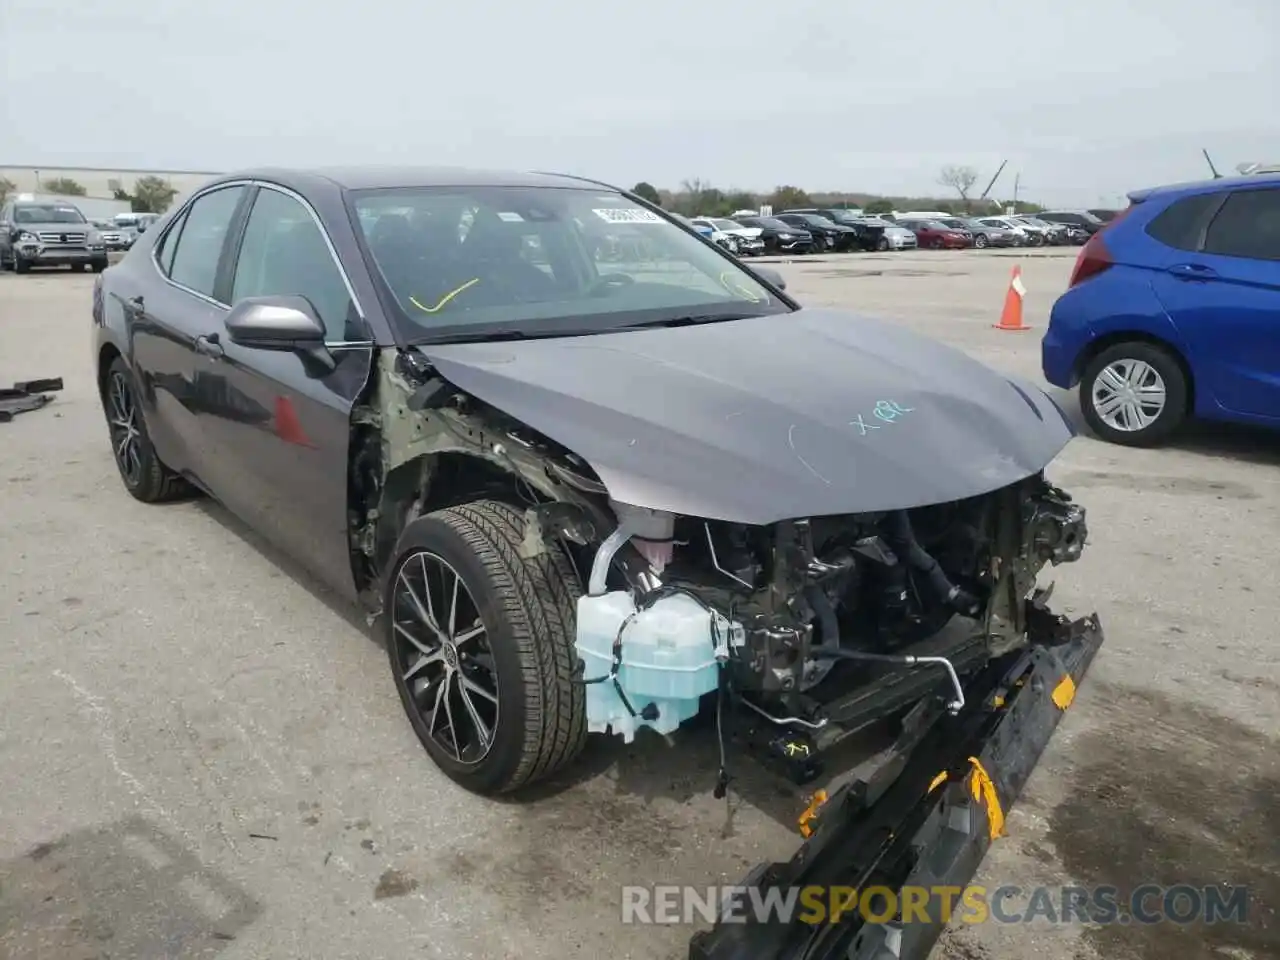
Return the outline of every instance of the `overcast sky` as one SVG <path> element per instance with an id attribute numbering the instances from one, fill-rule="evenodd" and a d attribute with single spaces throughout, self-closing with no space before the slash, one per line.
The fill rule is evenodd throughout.
<path id="1" fill-rule="evenodd" d="M 940 166 L 967 163 L 982 172 L 980 189 L 1005 157 L 1010 163 L 995 193 L 1007 198 L 1020 171 L 1024 197 L 1059 203 L 1112 203 L 1131 188 L 1204 175 L 1203 146 L 1224 171 L 1249 160 L 1280 162 L 1280 0 L 657 0 L 627 5 L 591 0 L 427 2 L 420 0 L 211 0 L 0 0 L 0 165 L 226 170 L 249 165 L 396 162 L 560 170 L 630 185 L 641 178 L 670 188 L 694 176 L 726 188 L 768 189 L 779 184 L 900 194 L 934 192 Z"/>

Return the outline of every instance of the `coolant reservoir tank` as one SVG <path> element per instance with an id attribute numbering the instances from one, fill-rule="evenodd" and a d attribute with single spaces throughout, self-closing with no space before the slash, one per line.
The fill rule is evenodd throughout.
<path id="1" fill-rule="evenodd" d="M 743 630 L 687 594 L 671 594 L 638 611 L 630 592 L 616 591 L 596 596 L 583 596 L 578 600 L 576 648 L 585 666 L 583 677 L 588 681 L 607 678 L 586 686 L 587 720 L 590 732 L 613 732 L 631 743 L 639 726 L 647 726 L 660 733 L 669 733 L 697 713 L 701 696 L 718 688 L 720 662 L 731 645 L 742 642 Z M 608 677 L 614 667 L 614 643 L 621 636 L 621 664 L 614 678 Z"/>

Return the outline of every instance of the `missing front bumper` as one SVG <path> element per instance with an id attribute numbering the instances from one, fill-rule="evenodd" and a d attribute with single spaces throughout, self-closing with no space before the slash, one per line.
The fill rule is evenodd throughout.
<path id="1" fill-rule="evenodd" d="M 810 890 L 867 890 L 874 885 L 894 891 L 929 891 L 929 899 L 908 924 L 900 916 L 876 923 L 856 908 L 833 918 L 726 917 L 690 941 L 691 960 L 924 960 L 941 934 L 950 905 L 944 910 L 940 888 L 963 888 L 971 879 L 994 839 L 1002 833 L 1004 816 L 1020 794 L 1105 638 L 1096 614 L 1076 621 L 1058 620 L 1052 633 L 1031 648 L 1006 655 L 982 671 L 967 687 L 968 705 L 957 717 L 941 714 L 925 729 L 916 726 L 903 735 L 889 760 L 868 777 L 856 779 L 838 791 L 823 807 L 810 836 L 788 863 L 761 864 L 741 885 L 759 892 L 752 902 L 770 902 L 769 891 Z"/>

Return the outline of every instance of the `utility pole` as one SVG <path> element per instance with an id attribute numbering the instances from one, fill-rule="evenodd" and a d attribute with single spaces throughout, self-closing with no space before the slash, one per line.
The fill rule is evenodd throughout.
<path id="1" fill-rule="evenodd" d="M 1015 173 L 1015 178 L 1013 192 L 1013 213 L 1016 214 L 1017 210 L 1018 198 L 1020 186 L 1020 173 Z"/>

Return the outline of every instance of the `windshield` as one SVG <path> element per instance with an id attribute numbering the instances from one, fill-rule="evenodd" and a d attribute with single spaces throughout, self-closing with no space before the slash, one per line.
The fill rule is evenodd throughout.
<path id="1" fill-rule="evenodd" d="M 802 220 L 810 225 L 827 228 L 838 226 L 835 222 L 823 216 L 812 214 L 800 214 Z"/>
<path id="2" fill-rule="evenodd" d="M 442 335 L 483 337 L 497 330 L 531 336 L 598 332 L 662 320 L 727 319 L 791 311 L 744 268 L 671 222 L 611 191 L 539 187 L 472 186 L 353 191 L 351 203 L 372 261 L 399 308 L 405 339 L 419 343 Z"/>
<path id="3" fill-rule="evenodd" d="M 54 204 L 42 204 L 40 205 L 24 205 L 16 207 L 13 214 L 15 223 L 41 224 L 46 223 L 66 223 L 83 224 L 87 221 L 77 208 L 71 206 Z"/>

